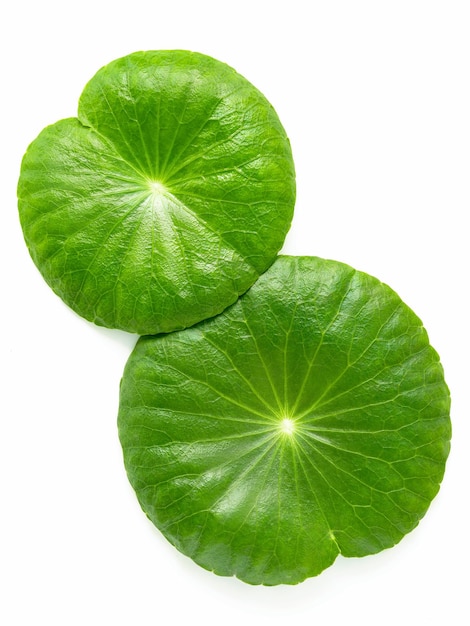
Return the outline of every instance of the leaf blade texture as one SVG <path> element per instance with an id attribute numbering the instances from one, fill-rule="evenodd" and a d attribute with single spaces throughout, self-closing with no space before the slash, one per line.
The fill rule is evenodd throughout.
<path id="1" fill-rule="evenodd" d="M 44 129 L 29 147 L 23 159 L 18 187 L 20 221 L 30 254 L 47 283 L 75 312 L 97 324 L 143 334 L 166 332 L 185 327 L 216 314 L 235 301 L 275 259 L 290 226 L 295 198 L 295 173 L 289 141 L 274 109 L 258 90 L 229 66 L 202 54 L 176 50 L 138 52 L 116 60 L 99 70 L 86 86 L 80 98 L 78 117 L 62 120 Z"/>
<path id="2" fill-rule="evenodd" d="M 372 277 L 340 263 L 309 257 L 280 257 L 242 298 L 218 317 L 168 336 L 141 338 L 127 364 L 122 381 L 119 416 L 119 430 L 127 472 L 143 510 L 173 545 L 204 567 L 221 575 L 234 575 L 251 584 L 293 584 L 320 573 L 340 554 L 351 557 L 369 555 L 394 545 L 417 525 L 438 491 L 443 475 L 450 442 L 449 393 L 438 358 L 419 319 L 389 287 Z"/>

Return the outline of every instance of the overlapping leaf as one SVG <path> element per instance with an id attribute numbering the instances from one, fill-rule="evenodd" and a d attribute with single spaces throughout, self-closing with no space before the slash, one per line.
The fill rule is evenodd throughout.
<path id="1" fill-rule="evenodd" d="M 87 85 L 81 97 L 78 118 L 64 119 L 46 128 L 30 146 L 24 158 L 18 189 L 21 224 L 32 258 L 53 290 L 80 315 L 99 324 L 142 334 L 172 331 L 215 315 L 237 299 L 273 261 L 284 240 L 292 218 L 295 193 L 294 169 L 289 142 L 274 109 L 255 87 L 229 67 L 209 57 L 184 51 L 138 52 L 113 62 L 101 69 Z"/>

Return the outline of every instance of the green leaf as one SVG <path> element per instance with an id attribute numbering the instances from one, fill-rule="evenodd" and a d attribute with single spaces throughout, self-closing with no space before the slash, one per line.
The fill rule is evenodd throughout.
<path id="1" fill-rule="evenodd" d="M 80 315 L 99 324 L 142 334 L 162 332 L 183 328 L 222 311 L 246 291 L 273 261 L 283 242 L 291 222 L 295 197 L 294 167 L 289 142 L 275 111 L 260 92 L 234 70 L 210 57 L 184 51 L 154 51 L 133 53 L 102 68 L 86 86 L 80 99 L 78 119 L 64 119 L 43 130 L 24 155 L 18 189 L 20 219 L 31 256 L 51 288 Z"/>
<path id="2" fill-rule="evenodd" d="M 417 525 L 440 487 L 450 442 L 449 394 L 438 358 L 419 319 L 386 284 L 341 263 L 306 257 L 280 257 L 243 297 L 220 316 L 171 335 L 140 338 L 127 364 L 121 386 L 119 429 L 128 476 L 148 517 L 177 548 L 204 567 L 222 575 L 234 575 L 251 584 L 296 583 L 317 574 L 333 563 L 337 555 L 364 556 L 392 546 Z"/>

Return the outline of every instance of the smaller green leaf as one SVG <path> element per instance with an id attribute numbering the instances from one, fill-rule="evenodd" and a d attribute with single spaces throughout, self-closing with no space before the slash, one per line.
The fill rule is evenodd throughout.
<path id="1" fill-rule="evenodd" d="M 295 199 L 295 173 L 289 141 L 274 109 L 258 90 L 229 66 L 204 55 L 183 51 L 150 51 L 131 54 L 103 67 L 86 86 L 80 98 L 78 118 L 65 119 L 45 128 L 29 147 L 23 159 L 18 187 L 20 221 L 31 256 L 50 287 L 76 312 L 95 323 L 142 334 L 151 334 L 183 328 L 216 314 L 234 302 L 274 260 L 290 227 Z"/>
<path id="2" fill-rule="evenodd" d="M 391 289 L 374 278 L 340 263 L 313 258 L 280 257 L 246 294 L 222 314 L 186 330 L 163 336 L 140 338 L 127 364 L 121 385 L 119 431 L 128 475 L 144 511 L 171 543 L 202 566 L 221 575 L 234 575 L 251 584 L 297 583 L 326 569 L 340 553 L 348 557 L 368 555 L 392 546 L 417 525 L 440 487 L 450 443 L 449 394 L 439 360 L 419 319 Z"/>

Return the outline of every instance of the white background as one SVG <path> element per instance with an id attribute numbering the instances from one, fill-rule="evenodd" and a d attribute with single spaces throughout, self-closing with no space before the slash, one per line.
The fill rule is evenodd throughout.
<path id="1" fill-rule="evenodd" d="M 2 10 L 1 22 L 1 261 L 2 393 L 0 431 L 0 622 L 6 626 L 27 625 L 254 624 L 469 625 L 469 407 L 468 224 L 465 220 L 470 200 L 470 3 L 463 1 L 255 1 L 133 1 L 29 2 L 17 0 Z M 145 518 L 125 477 L 117 435 L 118 382 L 136 337 L 94 327 L 71 313 L 44 283 L 28 255 L 17 220 L 16 186 L 21 158 L 28 144 L 45 125 L 76 114 L 76 103 L 86 81 L 105 63 L 138 49 L 195 49 L 230 64 L 263 91 L 277 110 L 291 140 L 297 169 L 298 195 L 295 218 L 283 251 L 338 259 L 370 273 L 391 285 L 422 319 L 442 359 L 453 399 L 453 445 L 441 491 L 418 528 L 394 548 L 367 559 L 339 559 L 329 570 L 295 587 L 254 587 L 204 571 L 173 549 Z"/>

